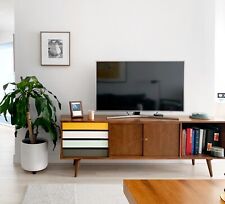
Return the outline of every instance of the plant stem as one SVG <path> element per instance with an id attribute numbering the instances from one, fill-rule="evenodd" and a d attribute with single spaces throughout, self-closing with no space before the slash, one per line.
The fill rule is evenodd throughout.
<path id="1" fill-rule="evenodd" d="M 32 126 L 30 114 L 29 110 L 26 114 L 27 121 L 29 134 L 29 137 L 31 144 L 35 144 L 36 142 L 36 138 L 33 133 L 32 128 Z"/>

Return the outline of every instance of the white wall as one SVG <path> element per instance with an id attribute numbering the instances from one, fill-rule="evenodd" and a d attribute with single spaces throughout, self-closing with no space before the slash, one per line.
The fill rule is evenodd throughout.
<path id="1" fill-rule="evenodd" d="M 13 32 L 11 31 L 0 31 L 0 44 L 6 43 L 13 42 Z"/>
<path id="2" fill-rule="evenodd" d="M 225 33 L 225 1 L 223 0 L 215 0 L 215 80 L 215 98 L 217 97 L 217 93 L 225 93 L 225 82 L 224 78 L 225 74 L 225 68 L 224 70 L 225 64 L 224 56 L 225 50 L 225 37 L 224 39 Z M 218 116 L 224 117 L 225 115 L 225 99 L 221 98 L 217 98 L 216 102 L 215 113 Z"/>
<path id="3" fill-rule="evenodd" d="M 215 84 L 216 92 L 220 92 L 225 93 L 225 82 L 224 78 L 225 72 L 224 66 L 225 68 L 225 56 L 224 58 L 225 52 L 225 6 L 225 1 L 223 0 L 216 0 L 215 9 L 216 13 L 215 14 L 215 69 L 216 67 L 215 72 L 216 79 Z"/>
<path id="4" fill-rule="evenodd" d="M 35 75 L 52 91 L 57 95 L 62 103 L 62 110 L 59 114 L 69 114 L 68 102 L 71 100 L 82 100 L 85 113 L 88 109 L 95 109 L 95 65 L 96 61 L 105 60 L 137 61 L 164 60 L 185 60 L 185 113 L 188 114 L 195 111 L 202 111 L 212 114 L 214 111 L 214 40 L 214 1 L 208 0 L 65 0 L 17 0 L 15 13 L 16 53 L 16 76 L 17 80 L 21 75 Z M 71 67 L 40 67 L 40 31 L 71 31 Z M 56 162 L 59 156 L 56 152 L 51 153 L 50 158 L 50 162 Z M 16 141 L 16 153 L 19 153 L 19 137 Z M 17 162 L 20 159 L 16 157 Z"/>

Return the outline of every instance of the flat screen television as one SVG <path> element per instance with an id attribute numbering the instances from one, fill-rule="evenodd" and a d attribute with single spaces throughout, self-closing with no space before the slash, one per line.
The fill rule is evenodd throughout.
<path id="1" fill-rule="evenodd" d="M 109 111 L 113 110 L 122 111 L 136 110 L 141 111 L 184 111 L 184 61 L 145 61 L 147 62 L 139 61 L 97 61 L 96 85 L 97 89 L 96 92 L 96 109 L 99 110 Z"/>

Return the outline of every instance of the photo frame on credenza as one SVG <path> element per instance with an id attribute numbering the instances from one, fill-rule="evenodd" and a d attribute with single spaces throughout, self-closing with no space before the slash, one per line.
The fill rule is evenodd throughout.
<path id="1" fill-rule="evenodd" d="M 82 102 L 80 101 L 71 101 L 69 102 L 70 110 L 71 118 L 82 118 L 83 116 Z"/>
<path id="2" fill-rule="evenodd" d="M 40 33 L 41 57 L 41 65 L 44 66 L 70 66 L 70 32 L 55 32 L 41 31 Z"/>

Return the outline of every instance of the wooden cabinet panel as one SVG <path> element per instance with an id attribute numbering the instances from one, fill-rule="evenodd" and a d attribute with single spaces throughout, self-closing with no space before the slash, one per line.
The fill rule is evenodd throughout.
<path id="1" fill-rule="evenodd" d="M 127 124 L 119 123 L 115 124 L 111 123 L 109 125 L 109 156 L 141 156 L 142 154 L 142 125 L 140 124 Z"/>
<path id="2" fill-rule="evenodd" d="M 144 148 L 143 152 L 144 156 L 177 156 L 178 158 L 179 152 L 179 123 L 171 122 L 150 122 L 152 123 L 148 123 L 144 124 L 144 132 L 143 136 L 144 138 L 144 142 L 143 144 Z"/>

